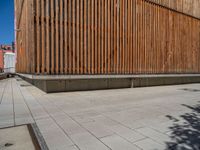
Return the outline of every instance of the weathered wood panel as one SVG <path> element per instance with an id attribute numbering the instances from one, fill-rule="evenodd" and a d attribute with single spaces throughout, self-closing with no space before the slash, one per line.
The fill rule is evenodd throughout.
<path id="1" fill-rule="evenodd" d="M 183 13 L 193 16 L 197 18 L 200 18 L 200 1 L 198 0 L 147 0 L 154 3 L 159 4 L 166 7 L 170 8 Z"/>
<path id="2" fill-rule="evenodd" d="M 146 0 L 42 0 L 37 0 L 21 1 L 16 2 L 16 11 L 17 25 L 20 30 L 17 34 L 17 71 L 21 73 L 44 74 L 147 74 L 170 73 L 200 73 L 200 20 L 198 19 L 153 3 Z M 176 3 L 165 3 L 175 8 L 179 1 Z"/>
<path id="3" fill-rule="evenodd" d="M 24 72 L 35 73 L 36 56 L 35 47 L 35 29 L 36 25 L 34 21 L 34 16 L 35 18 L 34 12 L 35 8 L 35 4 L 34 0 L 24 1 L 26 0 L 15 0 L 15 12 L 16 34 L 17 54 L 18 57 L 17 62 L 16 70 L 21 70 L 21 72 Z"/>

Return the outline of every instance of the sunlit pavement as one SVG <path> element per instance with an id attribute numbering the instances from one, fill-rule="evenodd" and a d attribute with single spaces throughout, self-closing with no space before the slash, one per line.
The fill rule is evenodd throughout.
<path id="1" fill-rule="evenodd" d="M 102 150 L 106 149 L 119 150 L 127 150 L 142 149 L 146 150 L 179 149 L 200 149 L 200 84 L 194 84 L 170 86 L 151 87 L 126 89 L 77 92 L 47 94 L 26 82 L 20 79 L 13 79 L 0 80 L 0 128 L 31 123 L 36 123 L 40 130 L 49 148 L 49 149 L 72 150 Z"/>

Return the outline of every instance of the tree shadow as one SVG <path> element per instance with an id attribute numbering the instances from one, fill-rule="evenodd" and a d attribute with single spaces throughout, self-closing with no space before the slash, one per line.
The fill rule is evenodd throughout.
<path id="1" fill-rule="evenodd" d="M 198 104 L 195 106 L 191 106 L 183 104 L 181 105 L 188 108 L 191 110 L 191 113 L 186 113 L 180 116 L 181 120 L 183 120 L 183 122 L 181 124 L 178 119 L 177 119 L 172 116 L 165 116 L 172 120 L 174 125 L 169 128 L 171 132 L 170 137 L 172 141 L 166 143 L 167 147 L 167 149 L 174 150 L 200 150 L 200 104 Z"/>

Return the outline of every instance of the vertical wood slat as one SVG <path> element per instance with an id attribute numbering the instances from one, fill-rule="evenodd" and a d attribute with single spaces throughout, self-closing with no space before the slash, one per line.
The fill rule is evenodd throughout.
<path id="1" fill-rule="evenodd" d="M 24 44 L 25 49 L 28 49 L 29 44 L 28 41 L 29 43 L 28 38 L 28 23 L 27 23 L 25 24 L 24 25 L 24 26 L 26 29 L 24 33 L 25 39 L 25 46 Z M 26 21 L 28 21 L 28 2 L 25 2 L 25 10 L 26 12 L 25 17 L 24 15 Z M 25 63 L 27 64 L 24 64 L 25 69 L 29 72 L 30 72 L 29 66 L 30 68 L 30 62 Z M 27 61 L 27 60 L 29 56 L 27 50 L 25 53 L 26 58 L 25 56 L 25 61 Z"/>
<path id="2" fill-rule="evenodd" d="M 98 74 L 100 74 L 101 66 L 101 58 L 100 60 L 101 56 L 101 16 L 102 18 L 101 11 L 101 4 L 102 0 L 98 0 L 97 4 L 98 2 L 97 8 L 98 6 L 98 13 L 97 11 L 98 17 L 97 16 L 98 22 L 97 33 L 98 37 L 97 35 L 98 44 L 96 45 L 98 45 L 97 60 L 98 64 L 97 62 L 97 69 L 98 67 L 97 71 L 98 69 Z"/>
<path id="3" fill-rule="evenodd" d="M 95 45 L 94 51 L 95 55 L 94 62 L 94 71 L 95 69 L 94 74 L 97 74 L 98 60 L 98 4 L 97 6 L 98 2 L 99 1 L 95 1 L 94 7 L 95 13 L 94 11 L 95 15 L 94 17 L 95 23 L 95 27 L 94 25 L 95 33 L 94 45 Z"/>
<path id="4" fill-rule="evenodd" d="M 37 72 L 39 75 L 40 71 L 40 59 L 41 61 L 40 56 L 41 56 L 40 53 L 41 48 L 40 47 L 40 41 L 41 43 L 40 36 L 40 32 L 41 34 L 40 29 L 40 0 L 37 0 L 36 5 L 36 23 L 37 35 L 36 39 L 37 37 Z"/>
<path id="5" fill-rule="evenodd" d="M 51 61 L 50 59 L 51 63 L 51 69 L 50 67 L 51 73 L 54 73 L 55 69 L 55 60 L 54 62 L 55 54 L 55 50 L 54 52 L 55 45 L 55 41 L 54 43 L 55 38 L 54 37 L 55 29 L 54 24 L 55 26 L 54 21 L 55 20 L 54 13 L 55 5 L 54 4 L 54 0 L 51 0 L 51 11 L 50 9 L 51 17 L 50 15 L 51 19 Z"/>
<path id="6" fill-rule="evenodd" d="M 108 0 L 108 49 L 107 47 L 108 51 L 108 69 L 107 73 L 109 74 L 111 70 L 111 56 L 110 58 L 111 54 L 111 27 L 112 29 L 110 20 L 111 18 L 111 0 Z"/>
<path id="7" fill-rule="evenodd" d="M 80 62 L 79 64 L 80 60 L 80 55 L 79 50 L 80 46 L 79 48 L 80 44 L 79 45 L 80 41 L 80 16 L 79 18 L 80 14 L 79 15 L 80 11 L 76 11 L 76 24 L 77 22 L 76 28 L 77 26 L 76 35 L 76 52 L 77 56 L 76 67 L 76 71 L 78 75 L 80 71 Z M 77 0 L 76 3 L 76 10 L 79 10 L 80 6 L 79 2 L 80 4 L 79 0 Z"/>
<path id="8" fill-rule="evenodd" d="M 87 35 L 87 48 L 88 52 L 87 56 L 88 54 L 87 63 L 87 73 L 90 74 L 91 74 L 91 0 L 88 0 L 87 7 L 87 23 L 86 27 L 87 25 L 87 31 L 86 29 Z"/>
<path id="9" fill-rule="evenodd" d="M 27 48 L 31 50 L 26 52 L 28 53 L 28 58 L 30 58 L 30 61 L 28 63 L 28 69 L 27 67 L 28 72 L 33 73 L 36 71 L 35 60 L 35 51 L 34 53 L 35 45 L 35 38 L 34 40 L 35 33 L 34 18 L 35 12 L 33 11 L 35 7 L 35 2 L 33 0 L 29 0 L 31 1 L 26 2 L 26 9 L 27 13 L 26 11 L 27 20 L 26 18 L 27 22 L 27 36 L 26 34 L 27 42 Z M 29 36 L 32 35 L 34 36 Z M 30 10 L 32 11 L 29 11 Z"/>
<path id="10" fill-rule="evenodd" d="M 46 71 L 48 75 L 50 72 L 50 23 L 49 20 L 50 22 L 49 18 L 50 20 L 49 11 L 50 13 L 49 7 L 50 9 L 49 1 L 47 0 L 46 3 L 46 9 L 45 7 L 46 11 Z"/>
<path id="11" fill-rule="evenodd" d="M 61 1 L 53 0 L 35 0 L 37 1 L 28 3 L 26 1 L 22 4 L 15 7 L 22 10 L 21 19 L 17 19 L 17 24 L 22 28 L 22 32 L 17 34 L 17 45 L 18 51 L 17 66 L 17 70 L 22 73 L 53 74 L 125 74 L 148 73 L 154 74 L 157 73 L 200 73 L 200 60 L 198 59 L 200 54 L 200 43 L 199 38 L 200 30 L 199 25 L 200 20 L 166 8 L 145 0 L 59 0 Z M 177 4 L 167 1 L 169 3 L 163 3 L 163 5 L 172 7 L 175 9 L 185 10 L 189 11 L 188 7 L 180 2 L 179 8 L 174 8 Z M 27 22 L 32 20 L 32 26 Z M 19 10 L 15 12 L 19 15 Z"/>
<path id="12" fill-rule="evenodd" d="M 67 2 L 69 1 L 65 0 L 64 1 L 64 72 L 65 74 L 68 73 L 68 4 Z"/>
<path id="13" fill-rule="evenodd" d="M 117 68 L 117 61 L 116 63 L 117 59 L 117 41 L 116 43 L 117 35 L 117 8 L 116 10 L 117 4 L 117 0 L 114 0 L 113 3 L 113 18 L 114 16 L 113 21 L 113 72 L 116 72 Z"/>
<path id="14" fill-rule="evenodd" d="M 77 28 L 76 24 L 77 26 L 76 21 L 76 5 L 75 1 L 77 0 L 73 0 L 72 3 L 72 9 L 71 7 L 72 11 L 72 72 L 75 74 L 77 70 L 76 69 L 75 62 L 76 64 L 76 28 Z"/>
<path id="15" fill-rule="evenodd" d="M 123 22 L 124 18 L 124 3 L 122 0 L 120 3 L 120 49 L 121 53 L 120 54 L 121 58 L 120 61 L 121 59 L 120 65 L 121 63 L 120 67 L 121 65 L 120 69 L 121 69 L 120 73 L 123 73 L 123 69 L 124 65 L 123 66 L 124 62 L 123 64 L 124 57 L 123 59 L 124 54 L 123 56 L 123 52 L 124 48 L 123 50 L 124 37 L 124 33 L 123 35 L 124 31 L 123 33 L 124 25 L 124 20 Z"/>
<path id="16" fill-rule="evenodd" d="M 68 44 L 69 42 L 68 49 L 68 61 L 69 65 L 68 68 L 68 73 L 71 74 L 72 72 L 71 67 L 72 69 L 72 27 L 71 29 L 72 23 L 72 16 L 70 15 L 72 15 L 71 11 L 72 13 L 71 4 L 72 3 L 71 0 L 68 0 Z"/>
<path id="17" fill-rule="evenodd" d="M 104 32 L 105 36 L 104 40 L 105 38 L 105 44 L 104 47 L 105 45 L 104 50 L 104 73 L 107 74 L 108 70 L 107 71 L 108 66 L 107 68 L 108 64 L 108 14 L 107 16 L 108 12 L 108 0 L 105 0 L 105 6 L 104 4 L 105 8 L 104 9 L 105 13 L 104 14 L 105 20 L 104 24 L 105 22 L 105 27 Z"/>
<path id="18" fill-rule="evenodd" d="M 87 1 L 89 0 L 83 0 L 83 8 L 84 6 L 83 12 L 84 16 L 83 14 L 84 21 L 83 19 L 83 38 L 84 38 L 83 42 L 84 48 L 83 47 L 84 54 L 83 52 L 84 62 L 84 67 L 83 65 L 84 70 L 84 74 L 87 74 Z"/>
<path id="19" fill-rule="evenodd" d="M 104 25 L 105 19 L 104 12 L 105 14 L 104 6 L 104 2 L 106 1 L 102 0 L 101 9 L 101 29 L 102 27 L 101 34 L 101 61 L 100 59 L 101 63 L 101 74 L 105 73 L 104 72 L 104 56 L 105 58 L 104 53 L 104 37 L 105 39 L 104 34 Z"/>
<path id="20" fill-rule="evenodd" d="M 41 70 L 41 73 L 45 73 L 46 64 L 45 59 L 45 49 L 46 45 L 45 40 L 45 24 L 44 20 L 45 16 L 45 1 L 43 1 L 45 0 L 41 1 L 41 34 L 42 34 L 41 38 L 41 42 L 42 48 L 41 46 L 42 54 L 42 61 L 41 68 L 42 66 Z"/>
<path id="21" fill-rule="evenodd" d="M 54 73 L 59 74 L 59 1 L 55 1 L 55 48 L 56 54 L 55 52 L 56 56 L 55 54 L 56 58 L 55 60 L 56 64 L 56 72 Z"/>
<path id="22" fill-rule="evenodd" d="M 60 63 L 60 69 L 59 67 L 60 71 L 59 70 L 60 74 L 63 74 L 64 72 L 63 73 L 64 69 L 64 65 L 63 60 L 64 62 L 63 58 L 64 60 L 64 51 L 63 53 L 64 49 L 63 44 L 64 46 L 63 37 L 64 37 L 63 32 L 63 21 L 64 23 L 63 18 L 63 0 L 60 0 L 60 4 L 59 7 L 60 5 L 59 12 L 60 12 L 59 17 L 59 25 L 60 35 L 59 39 L 60 43 L 59 43 L 60 45 L 59 50 L 60 48 L 60 53 L 59 57 Z"/>
<path id="23" fill-rule="evenodd" d="M 83 74 L 84 61 L 83 56 L 84 43 L 83 38 L 84 34 L 83 36 L 83 26 L 84 28 L 83 23 L 83 18 L 84 20 L 83 16 L 84 18 L 83 13 L 83 4 L 84 6 L 83 0 L 80 0 L 80 74 Z"/>
<path id="24" fill-rule="evenodd" d="M 94 17 L 95 11 L 94 6 L 95 2 L 92 0 L 91 3 L 91 59 L 92 57 L 91 64 L 91 69 L 92 69 L 91 73 L 94 74 L 95 72 L 95 60 L 94 62 L 95 58 L 94 60 L 95 56 L 94 52 L 95 48 L 95 40 L 94 42 L 95 34 L 95 21 Z"/>

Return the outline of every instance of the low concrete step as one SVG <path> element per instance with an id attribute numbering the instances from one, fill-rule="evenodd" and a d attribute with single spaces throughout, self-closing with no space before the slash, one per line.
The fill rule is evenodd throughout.
<path id="1" fill-rule="evenodd" d="M 182 84 L 195 83 L 200 83 L 200 74 L 171 74 L 155 75 L 157 74 L 151 75 L 39 75 L 21 74 L 17 74 L 21 77 L 32 84 L 44 91 L 48 93 L 53 92 L 75 91 L 95 90 L 106 89 L 128 88 L 141 87 L 151 86 L 170 85 Z"/>

